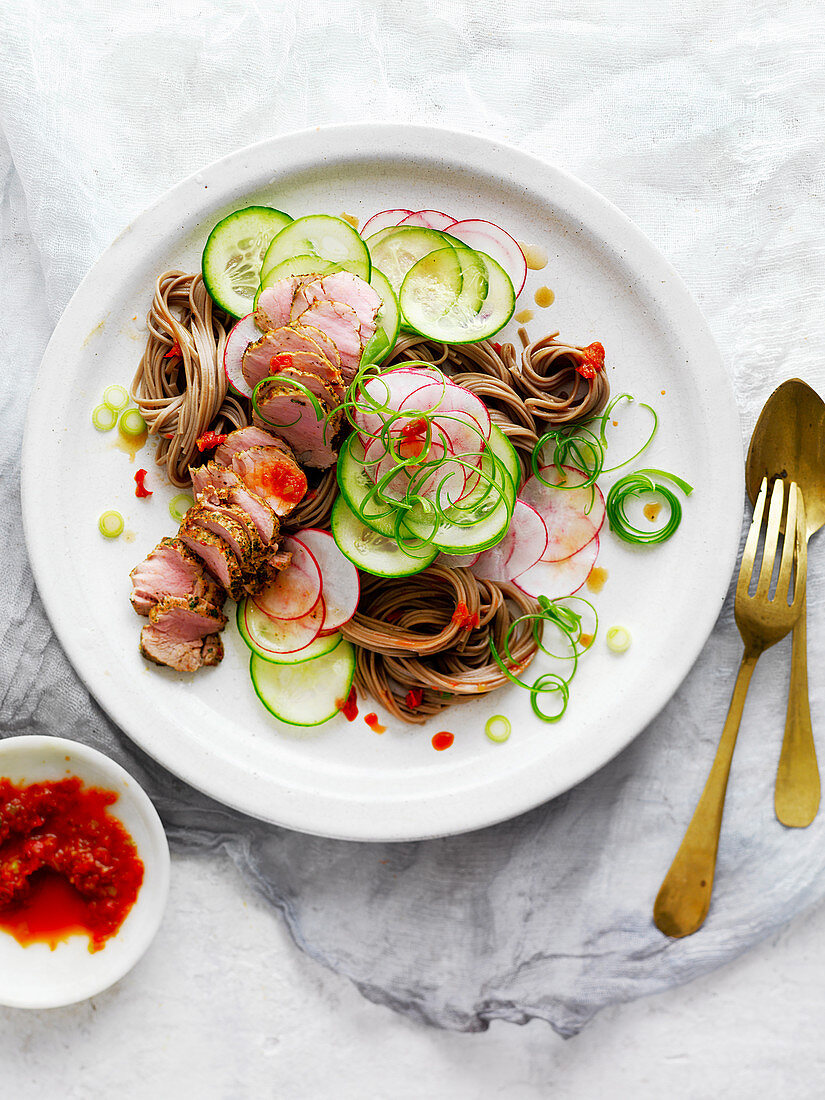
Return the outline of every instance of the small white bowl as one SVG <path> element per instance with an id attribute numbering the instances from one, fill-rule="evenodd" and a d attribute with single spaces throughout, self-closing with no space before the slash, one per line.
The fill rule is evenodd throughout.
<path id="1" fill-rule="evenodd" d="M 59 1007 L 85 1000 L 111 986 L 128 972 L 146 951 L 161 923 L 169 890 L 170 856 L 165 832 L 153 804 L 138 783 L 119 765 L 95 749 L 71 740 L 41 736 L 19 736 L 0 740 L 0 776 L 16 783 L 30 783 L 78 776 L 87 786 L 95 786 L 118 792 L 119 798 L 108 810 L 131 834 L 145 868 L 144 879 L 136 901 L 117 933 L 98 951 L 91 954 L 87 937 L 76 935 L 59 944 L 53 951 L 45 942 L 22 947 L 12 935 L 0 930 L 0 1005 L 31 1009 Z"/>

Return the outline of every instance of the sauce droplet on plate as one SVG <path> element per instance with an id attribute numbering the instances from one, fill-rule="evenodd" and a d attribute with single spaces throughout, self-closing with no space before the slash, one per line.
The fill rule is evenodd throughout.
<path id="1" fill-rule="evenodd" d="M 537 245 L 531 245 L 520 241 L 518 243 L 524 255 L 528 268 L 532 270 L 541 270 L 547 265 L 548 259 L 548 255 L 545 249 Z"/>
<path id="2" fill-rule="evenodd" d="M 383 734 L 387 727 L 379 723 L 377 714 L 375 712 L 371 712 L 364 716 L 365 723 L 375 734 Z"/>
<path id="3" fill-rule="evenodd" d="M 646 518 L 651 522 L 655 522 L 661 510 L 661 505 L 659 502 L 653 501 L 646 504 L 643 509 L 643 512 Z"/>
<path id="4" fill-rule="evenodd" d="M 555 300 L 555 294 L 550 288 L 543 286 L 536 290 L 534 297 L 536 304 L 542 308 L 546 308 L 553 304 Z"/>
<path id="5" fill-rule="evenodd" d="M 339 217 L 358 231 L 360 223 L 358 217 L 344 212 L 342 212 Z"/>
<path id="6" fill-rule="evenodd" d="M 528 322 L 533 319 L 534 315 L 533 311 L 529 309 L 524 309 L 515 314 L 515 319 L 518 323 L 523 324 Z"/>
<path id="7" fill-rule="evenodd" d="M 437 751 L 443 751 L 451 747 L 454 741 L 454 734 L 447 731 L 441 731 L 433 735 L 432 740 L 433 748 Z"/>
<path id="8" fill-rule="evenodd" d="M 355 686 L 353 686 L 346 700 L 336 700 L 336 705 L 347 720 L 351 722 L 355 720 L 358 716 L 357 697 L 357 692 Z"/>
<path id="9" fill-rule="evenodd" d="M 608 577 L 608 572 L 605 568 L 596 566 L 591 571 L 587 581 L 587 586 L 589 590 L 596 593 L 601 591 Z"/>

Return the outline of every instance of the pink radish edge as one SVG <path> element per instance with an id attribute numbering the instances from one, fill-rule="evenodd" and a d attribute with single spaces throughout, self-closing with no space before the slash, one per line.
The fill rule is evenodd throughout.
<path id="1" fill-rule="evenodd" d="M 293 536 L 283 540 L 282 548 L 292 553 L 290 564 L 278 573 L 259 591 L 252 598 L 258 609 L 274 620 L 288 621 L 303 618 L 313 609 L 322 597 L 322 574 L 317 561 L 309 548 Z"/>
<path id="2" fill-rule="evenodd" d="M 543 594 L 552 600 L 571 595 L 580 589 L 589 576 L 596 562 L 599 551 L 599 540 L 598 535 L 580 550 L 566 559 L 550 562 L 541 560 L 514 580 L 515 585 L 534 599 Z"/>
<path id="3" fill-rule="evenodd" d="M 547 561 L 560 561 L 572 556 L 594 539 L 603 525 L 605 514 L 603 494 L 596 484 L 590 511 L 585 511 L 591 502 L 590 488 L 561 490 L 547 485 L 533 474 L 522 487 L 519 498 L 537 511 L 544 521 L 548 532 L 548 545 L 541 559 Z M 585 475 L 575 467 L 564 466 L 571 480 L 580 482 L 586 480 Z M 548 465 L 540 469 L 540 474 L 549 479 L 555 475 L 556 467 Z"/>
<path id="4" fill-rule="evenodd" d="M 294 653 L 304 649 L 320 635 L 325 613 L 324 599 L 320 596 L 315 606 L 305 615 L 299 618 L 286 620 L 269 616 L 275 628 L 280 630 L 282 644 L 278 646 L 271 646 L 261 647 L 274 654 Z"/>
<path id="5" fill-rule="evenodd" d="M 330 532 L 312 528 L 300 530 L 297 537 L 313 554 L 320 568 L 322 581 L 322 590 L 326 611 L 321 634 L 332 633 L 354 616 L 360 597 L 360 580 L 357 568 L 342 554 Z"/>
<path id="6" fill-rule="evenodd" d="M 426 228 L 442 231 L 455 224 L 456 220 L 451 216 L 437 210 L 423 209 L 412 213 L 400 221 L 398 225 L 420 226 Z"/>
<path id="7" fill-rule="evenodd" d="M 366 235 L 371 235 L 383 228 L 395 227 L 405 218 L 414 213 L 412 210 L 397 208 L 399 209 L 390 209 L 378 212 L 366 221 L 360 231 L 362 236 Z"/>
<path id="8" fill-rule="evenodd" d="M 242 369 L 243 355 L 248 345 L 261 337 L 261 333 L 254 320 L 254 313 L 250 313 L 238 320 L 229 333 L 225 346 L 223 364 L 225 374 L 232 388 L 244 397 L 251 398 L 253 391 L 243 376 Z"/>
<path id="9" fill-rule="evenodd" d="M 449 229 L 450 234 L 470 247 L 489 256 L 500 264 L 511 278 L 517 296 L 522 292 L 527 276 L 527 263 L 523 252 L 517 241 L 497 224 L 481 219 L 467 219 L 453 224 Z"/>

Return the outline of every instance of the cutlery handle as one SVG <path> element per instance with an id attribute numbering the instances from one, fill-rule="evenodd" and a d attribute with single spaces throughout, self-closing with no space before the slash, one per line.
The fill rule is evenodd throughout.
<path id="1" fill-rule="evenodd" d="M 780 822 L 789 827 L 806 827 L 815 819 L 820 801 L 820 780 L 811 722 L 808 685 L 807 660 L 806 599 L 793 633 L 791 672 L 784 736 L 775 784 L 775 813 Z"/>
<path id="2" fill-rule="evenodd" d="M 687 936 L 698 930 L 705 920 L 710 904 L 725 797 L 730 769 L 748 688 L 759 653 L 746 649 L 743 656 L 717 751 L 701 797 L 678 851 L 658 893 L 654 906 L 654 922 L 661 931 L 671 937 Z"/>

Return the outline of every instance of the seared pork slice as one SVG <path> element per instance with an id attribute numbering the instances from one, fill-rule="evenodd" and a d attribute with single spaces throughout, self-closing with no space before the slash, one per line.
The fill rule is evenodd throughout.
<path id="1" fill-rule="evenodd" d="M 213 457 L 215 461 L 225 466 L 231 466 L 232 456 L 251 447 L 262 446 L 278 447 L 286 456 L 293 457 L 292 452 L 288 444 L 283 440 L 265 429 L 255 426 L 248 426 L 230 433 L 222 444 L 217 448 Z"/>
<path id="2" fill-rule="evenodd" d="M 311 398 L 298 392 L 291 386 L 272 380 L 264 382 L 258 393 L 257 406 L 258 411 L 253 413 L 253 422 L 258 423 L 268 423 L 285 438 L 293 449 L 299 462 L 315 467 L 326 468 L 336 462 L 337 454 L 331 445 L 340 425 L 341 411 L 335 411 L 328 419 L 325 408 L 323 415 L 319 416 L 315 404 Z"/>
<path id="3" fill-rule="evenodd" d="M 149 615 L 152 607 L 164 597 L 173 596 L 185 597 L 190 596 L 205 600 L 218 607 L 222 606 L 225 596 L 224 591 L 205 570 L 202 561 L 187 548 L 186 544 L 175 538 L 164 538 L 147 557 L 130 572 L 133 589 L 130 599 L 136 612 L 141 615 Z"/>
<path id="4" fill-rule="evenodd" d="M 205 665 L 216 665 L 223 658 L 223 647 L 217 632 L 223 629 L 227 621 L 226 615 L 206 601 L 191 597 L 165 597 L 150 610 L 150 622 L 141 630 L 140 653 L 149 660 L 183 672 L 193 672 Z"/>
<path id="5" fill-rule="evenodd" d="M 291 307 L 295 292 L 301 281 L 298 277 L 291 276 L 277 281 L 260 293 L 255 314 L 255 322 L 262 331 L 279 328 L 289 323 Z"/>
<path id="6" fill-rule="evenodd" d="M 286 458 L 281 451 L 273 447 L 254 447 L 233 455 L 232 468 L 248 489 L 267 503 L 279 518 L 288 515 L 304 497 L 307 491 L 307 477 L 294 460 Z"/>
<path id="7" fill-rule="evenodd" d="M 335 344 L 340 356 L 342 373 L 345 383 L 351 382 L 360 364 L 363 347 L 359 319 L 353 308 L 343 303 L 316 300 L 299 314 L 292 316 L 297 325 L 316 327 L 326 334 Z"/>
<path id="8" fill-rule="evenodd" d="M 225 589 L 231 598 L 237 600 L 244 591 L 244 579 L 242 570 L 234 553 L 224 539 L 213 532 L 189 520 L 189 513 L 180 529 L 178 537 L 201 559 L 212 574 Z"/>
<path id="9" fill-rule="evenodd" d="M 295 332 L 307 335 L 318 344 L 325 356 L 333 367 L 340 371 L 341 367 L 341 361 L 339 352 L 335 344 L 326 333 L 315 327 L 308 325 L 295 324 L 291 326 Z"/>
<path id="10" fill-rule="evenodd" d="M 358 317 L 362 346 L 366 344 L 376 331 L 376 317 L 382 302 L 380 295 L 365 281 L 352 273 L 343 271 L 321 277 L 311 281 L 304 280 L 296 290 L 291 307 L 291 315 L 293 319 L 299 316 L 316 301 L 327 301 L 333 303 L 343 303 L 352 308 Z"/>
<path id="11" fill-rule="evenodd" d="M 212 460 L 204 467 L 190 470 L 196 499 L 203 503 L 216 504 L 224 497 L 229 503 L 238 507 L 251 519 L 262 542 L 268 546 L 277 537 L 279 530 L 278 519 L 270 505 L 255 493 L 251 492 L 233 470 Z"/>
<path id="12" fill-rule="evenodd" d="M 297 363 L 292 367 L 286 367 L 277 372 L 277 380 L 287 381 L 292 380 L 303 386 L 318 399 L 324 407 L 325 413 L 336 408 L 343 397 L 343 386 L 341 386 L 341 395 L 337 395 L 313 372 L 308 373 Z M 263 385 L 258 395 L 259 401 L 265 390 Z M 327 363 L 324 357 L 323 362 Z"/>
<path id="13" fill-rule="evenodd" d="M 188 510 L 187 519 L 189 526 L 196 525 L 210 531 L 225 541 L 234 554 L 244 576 L 245 580 L 259 569 L 266 550 L 255 532 L 254 543 L 245 526 L 230 510 L 221 507 L 213 508 L 198 504 Z"/>

